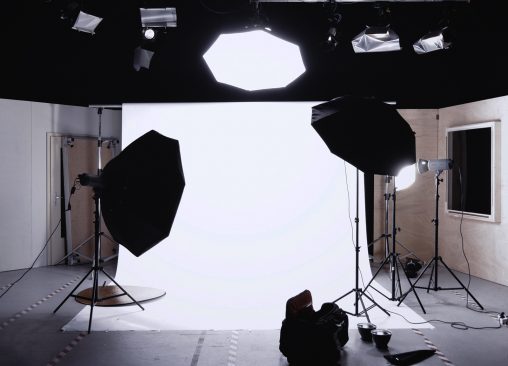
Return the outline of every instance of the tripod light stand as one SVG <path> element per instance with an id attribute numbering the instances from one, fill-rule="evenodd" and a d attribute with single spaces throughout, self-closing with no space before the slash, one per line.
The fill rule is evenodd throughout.
<path id="1" fill-rule="evenodd" d="M 94 260 L 94 245 L 95 235 L 92 231 L 85 239 L 80 232 L 77 233 L 79 238 L 81 239 L 78 245 L 73 245 L 74 239 L 77 238 L 73 235 L 69 242 L 66 255 L 57 262 L 57 265 L 65 261 L 71 265 L 81 261 L 81 257 L 91 262 Z M 98 134 L 97 141 L 98 155 L 96 159 L 97 171 L 99 175 L 103 164 L 102 148 L 105 144 L 107 150 L 112 149 L 113 153 L 111 154 L 114 158 L 116 147 L 120 140 L 108 138 L 103 140 L 102 133 L 102 116 L 103 108 L 99 107 L 97 110 L 98 118 Z M 100 234 L 101 238 L 105 238 L 115 246 L 112 254 L 105 257 L 102 256 L 105 254 L 101 252 L 101 262 L 106 262 L 114 258 L 118 257 L 118 244 L 107 232 L 101 231 Z M 80 249 L 85 246 L 90 243 L 91 254 L 85 255 Z M 74 138 L 71 138 L 71 142 L 66 145 L 74 148 Z M 74 185 L 70 194 L 74 194 L 76 190 Z M 77 215 L 86 213 L 78 210 Z M 106 160 L 110 157 L 106 154 Z M 70 204 L 69 202 L 68 210 L 70 210 Z M 67 155 L 71 155 L 71 153 L 67 153 Z M 69 221 L 73 221 L 69 217 Z M 89 210 L 85 212 L 88 214 Z"/>
<path id="2" fill-rule="evenodd" d="M 374 244 L 382 239 L 384 240 L 384 256 L 383 260 L 387 258 L 389 254 L 389 239 L 391 235 L 388 230 L 389 230 L 389 206 L 390 194 L 388 191 L 389 184 L 393 178 L 387 174 L 385 177 L 385 191 L 384 195 L 385 207 L 384 227 L 384 231 L 379 237 L 368 244 L 369 247 L 374 245 Z"/>
<path id="3" fill-rule="evenodd" d="M 417 288 L 427 289 L 427 293 L 431 290 L 435 291 L 444 290 L 459 290 L 464 289 L 467 293 L 483 311 L 484 308 L 482 306 L 463 283 L 459 279 L 447 265 L 439 254 L 439 239 L 438 235 L 439 219 L 439 186 L 443 179 L 439 177 L 443 171 L 451 169 L 453 165 L 453 161 L 450 159 L 438 159 L 433 161 L 429 161 L 420 159 L 418 163 L 418 172 L 423 173 L 430 169 L 435 170 L 435 184 L 436 188 L 435 199 L 435 217 L 432 221 L 434 225 L 434 256 L 423 269 L 408 291 L 399 299 L 399 304 L 403 301 L 409 292 Z M 439 286 L 438 275 L 439 262 L 443 265 L 453 277 L 460 285 L 460 287 L 448 287 L 446 288 Z M 430 266 L 432 263 L 431 274 L 427 287 L 417 286 L 417 284 Z M 433 287 L 430 286 L 433 281 Z"/>
<path id="4" fill-rule="evenodd" d="M 391 195 L 393 203 L 392 216 L 392 248 L 389 254 L 380 265 L 378 269 L 365 287 L 364 292 L 370 287 L 389 300 L 394 301 L 398 301 L 403 296 L 400 280 L 400 275 L 399 266 L 403 268 L 399 255 L 396 250 L 396 242 L 397 244 L 396 236 L 397 232 L 396 221 L 396 194 L 397 188 L 394 180 L 393 191 Z M 391 291 L 390 296 L 387 296 L 372 285 L 372 283 L 386 263 L 390 265 Z M 410 280 L 405 271 L 403 272 L 423 312 L 426 313 L 426 312 Z M 397 288 L 398 292 L 399 296 L 397 296 Z"/>
<path id="5" fill-rule="evenodd" d="M 355 228 L 355 269 L 356 267 L 355 276 L 355 288 L 346 293 L 333 301 L 334 303 L 341 300 L 349 295 L 354 293 L 355 297 L 355 301 L 354 303 L 355 309 L 354 313 L 345 311 L 347 313 L 354 316 L 360 316 L 365 314 L 368 322 L 371 322 L 367 311 L 376 306 L 380 308 L 380 309 L 389 316 L 391 315 L 372 298 L 365 293 L 359 286 L 359 256 L 360 252 L 359 237 L 359 219 L 358 215 L 359 211 L 359 172 L 356 168 L 356 205 Z M 365 304 L 362 298 L 364 296 L 372 302 L 372 305 L 367 308 L 366 309 Z M 363 310 L 360 313 L 358 305 L 360 301 Z"/>
<path id="6" fill-rule="evenodd" d="M 413 132 L 407 123 L 393 107 L 374 98 L 369 98 L 347 95 L 312 107 L 312 125 L 333 154 L 338 156 L 357 168 L 357 181 L 356 202 L 357 208 L 355 253 L 356 257 L 355 278 L 355 287 L 335 300 L 334 302 L 341 300 L 351 294 L 355 294 L 354 313 L 347 313 L 354 316 L 362 316 L 364 313 L 369 321 L 368 310 L 377 306 L 386 314 L 391 315 L 359 287 L 359 256 L 360 248 L 359 244 L 358 211 L 358 170 L 371 174 L 394 175 L 399 171 L 398 167 L 413 164 L 415 160 L 415 140 Z M 374 304 L 366 308 L 362 298 L 364 296 Z M 363 311 L 359 311 L 359 303 L 361 303 Z M 375 155 L 370 151 L 376 151 Z"/>
<path id="7" fill-rule="evenodd" d="M 142 306 L 103 269 L 100 263 L 101 212 L 105 223 L 115 241 L 127 248 L 134 256 L 139 256 L 157 244 L 169 235 L 185 185 L 178 141 L 164 136 L 152 130 L 134 141 L 106 165 L 104 170 L 99 169 L 97 177 L 84 174 L 79 175 L 81 185 L 93 187 L 94 192 L 95 212 L 94 231 L 95 245 L 93 266 L 54 311 L 54 314 L 71 296 L 81 300 L 86 300 L 90 307 L 88 329 L 90 333 L 94 306 L 105 300 L 126 295 L 137 305 L 144 310 Z M 106 297 L 100 297 L 98 281 L 99 273 L 105 274 L 121 291 Z M 93 285 L 90 298 L 74 294 L 77 288 L 82 284 L 89 274 L 93 274 Z M 157 191 L 157 201 L 151 200 L 145 193 Z"/>

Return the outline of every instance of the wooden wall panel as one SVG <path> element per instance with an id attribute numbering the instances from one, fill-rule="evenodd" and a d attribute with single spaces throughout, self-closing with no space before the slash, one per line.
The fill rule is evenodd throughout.
<path id="1" fill-rule="evenodd" d="M 397 245 L 397 251 L 402 255 L 413 253 L 422 260 L 426 260 L 432 257 L 434 245 L 434 226 L 431 221 L 434 217 L 435 199 L 434 175 L 429 172 L 422 175 L 417 174 L 415 183 L 409 188 L 396 192 L 396 226 L 400 228 L 396 236 L 397 241 L 402 245 Z M 400 110 L 399 112 L 407 121 L 415 133 L 416 141 L 416 158 L 433 159 L 437 158 L 437 109 L 427 110 Z M 374 237 L 376 238 L 384 232 L 385 204 L 384 200 L 385 184 L 385 176 L 375 176 L 375 204 Z M 384 243 L 381 239 L 375 246 L 375 258 L 384 258 Z M 389 215 L 389 231 L 391 235 L 393 202 L 392 198 L 389 203 L 390 208 Z M 393 181 L 390 185 L 390 192 L 393 193 Z"/>
<path id="2" fill-rule="evenodd" d="M 501 170 L 500 202 L 501 206 L 501 221 L 497 223 L 488 222 L 465 218 L 462 223 L 462 231 L 464 239 L 464 250 L 469 260 L 472 274 L 485 279 L 502 284 L 508 285 L 508 226 L 507 222 L 508 202 L 508 130 L 502 125 L 508 117 L 508 97 L 502 97 L 446 108 L 440 110 L 439 137 L 439 154 L 446 156 L 446 128 L 462 125 L 495 120 L 500 120 L 501 134 L 500 142 L 501 154 L 497 165 Z M 442 217 L 440 224 L 440 244 L 442 257 L 450 267 L 461 272 L 468 272 L 467 264 L 462 251 L 462 242 L 460 234 L 460 217 L 453 216 L 445 212 L 445 200 L 443 198 L 440 209 Z"/>
<path id="3" fill-rule="evenodd" d="M 465 218 L 462 223 L 464 250 L 469 260 L 472 275 L 508 286 L 508 129 L 502 126 L 508 118 L 508 96 L 436 110 L 403 110 L 399 111 L 416 133 L 416 157 L 426 159 L 446 158 L 446 145 L 445 132 L 447 127 L 497 120 L 500 120 L 501 130 L 500 143 L 501 151 L 497 165 L 501 171 L 500 197 L 501 211 L 501 221 L 496 223 Z M 396 222 L 401 231 L 397 235 L 397 239 L 424 261 L 431 259 L 434 254 L 434 225 L 431 220 L 435 217 L 435 174 L 429 171 L 421 175 L 417 174 L 415 184 L 406 190 L 397 193 L 397 213 Z M 446 195 L 446 173 L 442 173 L 443 181 L 439 188 L 440 199 L 439 204 L 439 254 L 452 269 L 467 273 L 468 267 L 463 254 L 460 230 L 461 222 L 459 217 L 445 213 Z M 375 176 L 375 207 L 374 234 L 375 238 L 384 232 L 384 176 Z M 384 247 L 380 241 L 374 246 L 377 259 L 384 256 Z M 399 246 L 396 250 L 401 254 L 406 254 L 405 250 Z"/>

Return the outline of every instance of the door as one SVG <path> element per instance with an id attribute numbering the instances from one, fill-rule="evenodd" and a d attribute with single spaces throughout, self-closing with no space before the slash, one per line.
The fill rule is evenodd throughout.
<path id="1" fill-rule="evenodd" d="M 49 135 L 49 156 L 48 172 L 50 177 L 48 202 L 50 207 L 49 222 L 49 227 L 53 229 L 62 217 L 60 230 L 53 236 L 50 247 L 49 264 L 56 264 L 64 261 L 68 264 L 74 264 L 93 261 L 94 231 L 94 215 L 95 205 L 93 188 L 79 185 L 78 175 L 84 173 L 97 176 L 99 163 L 97 157 L 98 152 L 97 141 L 99 141 L 94 137 Z M 115 257 L 118 251 L 118 244 L 114 242 L 102 220 L 101 227 L 101 258 L 106 261 Z M 101 150 L 101 168 L 116 155 L 118 140 L 114 138 L 103 139 Z"/>

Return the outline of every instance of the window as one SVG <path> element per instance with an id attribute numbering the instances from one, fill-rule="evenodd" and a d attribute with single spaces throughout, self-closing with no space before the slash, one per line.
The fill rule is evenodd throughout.
<path id="1" fill-rule="evenodd" d="M 500 203 L 499 196 L 500 176 L 498 171 L 500 166 L 499 141 L 497 122 L 485 122 L 449 128 L 446 130 L 447 138 L 447 157 L 453 160 L 453 168 L 448 171 L 447 211 L 452 214 L 462 214 L 466 217 L 475 218 L 488 221 L 500 221 Z"/>

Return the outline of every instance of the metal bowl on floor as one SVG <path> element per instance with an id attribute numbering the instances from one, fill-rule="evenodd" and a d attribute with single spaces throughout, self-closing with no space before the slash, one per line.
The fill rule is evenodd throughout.
<path id="1" fill-rule="evenodd" d="M 376 329 L 376 325 L 372 323 L 367 322 L 365 323 L 358 323 L 357 326 L 359 332 L 362 340 L 367 341 L 372 341 L 372 335 L 371 331 Z"/>
<path id="2" fill-rule="evenodd" d="M 371 331 L 372 337 L 377 348 L 387 348 L 388 343 L 391 337 L 392 333 L 391 331 L 383 329 L 376 329 Z"/>

